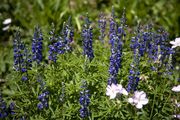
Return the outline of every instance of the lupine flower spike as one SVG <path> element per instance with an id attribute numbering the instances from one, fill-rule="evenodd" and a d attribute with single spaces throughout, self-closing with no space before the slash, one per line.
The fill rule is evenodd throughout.
<path id="1" fill-rule="evenodd" d="M 112 43 L 113 41 L 113 35 L 117 34 L 116 33 L 117 24 L 115 20 L 115 14 L 114 7 L 112 7 L 111 18 L 110 19 L 110 23 L 109 36 L 109 43 L 112 44 L 114 43 Z"/>
<path id="2" fill-rule="evenodd" d="M 43 61 L 42 60 L 43 55 L 42 57 L 43 43 L 43 36 L 40 28 L 39 27 L 38 25 L 36 28 L 35 26 L 34 34 L 32 42 L 32 57 L 33 61 L 34 61 L 38 64 L 39 64 Z"/>
<path id="3" fill-rule="evenodd" d="M 65 50 L 64 49 L 65 45 L 63 41 L 63 38 L 55 34 L 55 27 L 53 23 L 52 25 L 52 29 L 49 34 L 50 34 L 50 39 L 49 37 L 50 43 L 49 47 L 48 45 L 49 49 L 49 55 L 48 59 L 51 61 L 55 62 L 56 64 L 57 59 L 57 55 L 60 54 L 64 54 Z"/>
<path id="4" fill-rule="evenodd" d="M 52 24 L 52 28 L 50 32 L 49 31 L 50 37 L 49 36 L 50 44 L 48 47 L 49 47 L 49 54 L 48 59 L 52 61 L 56 62 L 57 58 L 57 54 L 56 49 L 54 45 L 54 44 L 57 40 L 55 33 L 55 27 L 53 23 Z"/>
<path id="5" fill-rule="evenodd" d="M 38 102 L 37 107 L 40 111 L 41 110 L 45 108 L 48 108 L 49 104 L 48 106 L 48 102 L 49 90 L 48 92 L 45 88 L 45 83 L 42 79 L 41 76 L 38 76 L 38 80 L 37 80 L 40 84 L 40 90 L 43 92 L 38 96 L 39 104 Z"/>
<path id="6" fill-rule="evenodd" d="M 110 36 L 111 52 L 110 61 L 109 72 L 110 76 L 108 80 L 108 85 L 111 85 L 112 83 L 117 84 L 117 80 L 116 80 L 118 72 L 121 66 L 122 49 L 122 40 L 121 42 L 122 35 L 122 31 L 123 29 L 118 28 L 114 18 L 115 18 L 114 13 L 114 8 L 112 8 L 112 13 L 111 17 L 112 15 L 110 22 Z"/>
<path id="7" fill-rule="evenodd" d="M 7 106 L 7 103 L 3 100 L 3 98 L 2 98 L 2 94 L 0 93 L 0 118 L 4 119 L 10 115 L 14 115 L 15 114 L 14 109 L 15 109 L 15 103 L 14 102 L 12 102 L 9 104 L 9 107 Z M 1 92 L 1 91 L 0 91 Z"/>
<path id="8" fill-rule="evenodd" d="M 140 45 L 139 41 L 140 37 L 139 34 L 140 36 L 140 31 L 139 26 L 137 30 L 137 35 L 136 37 L 132 37 L 131 43 L 130 46 L 132 48 L 134 56 L 133 58 L 133 62 L 131 63 L 131 67 L 129 72 L 130 76 L 129 74 L 129 80 L 127 88 L 127 91 L 130 92 L 132 91 L 133 92 L 137 90 L 137 87 L 140 79 L 139 78 L 140 73 L 139 68 L 140 55 L 139 52 Z"/>
<path id="9" fill-rule="evenodd" d="M 90 61 L 94 58 L 93 48 L 92 44 L 93 40 L 93 31 L 92 33 L 93 29 L 90 25 L 90 20 L 89 22 L 88 14 L 85 20 L 85 23 L 83 27 L 82 34 L 81 34 L 83 42 L 83 55 L 87 57 Z"/>
<path id="10" fill-rule="evenodd" d="M 129 77 L 129 81 L 127 89 L 128 92 L 132 92 L 131 91 L 133 92 L 137 90 L 137 88 L 140 78 L 139 79 L 140 74 L 139 69 L 139 56 L 140 58 L 139 53 L 137 48 L 136 51 L 134 54 L 134 59 L 132 65 L 131 63 L 131 67 L 129 73 L 130 74 Z"/>
<path id="11" fill-rule="evenodd" d="M 14 56 L 14 69 L 17 71 L 21 71 L 22 69 L 22 64 L 24 61 L 23 56 L 23 52 L 25 47 L 21 40 L 20 32 L 21 31 L 17 30 L 14 36 L 13 42 Z"/>
<path id="12" fill-rule="evenodd" d="M 106 23 L 106 19 L 103 13 L 100 13 L 98 22 L 98 26 L 100 30 L 100 34 L 99 39 L 103 44 L 104 42 L 105 35 Z"/>
<path id="13" fill-rule="evenodd" d="M 22 65 L 22 71 L 23 75 L 22 80 L 24 81 L 28 80 L 28 70 L 30 70 L 32 66 L 31 54 L 30 54 L 29 50 L 25 47 L 24 54 L 23 53 L 24 58 L 22 59 L 24 59 Z"/>
<path id="14" fill-rule="evenodd" d="M 64 44 L 64 50 L 67 51 L 67 52 L 72 50 L 72 47 L 70 46 L 71 44 L 72 41 L 73 43 L 74 32 L 71 22 L 71 15 L 68 19 L 67 23 L 64 22 L 62 32 L 62 36 Z"/>
<path id="15" fill-rule="evenodd" d="M 87 86 L 86 83 L 87 85 L 86 81 L 83 81 L 83 85 L 81 86 L 82 90 L 81 92 L 80 90 L 80 97 L 79 101 L 81 106 L 80 112 L 80 116 L 83 118 L 89 117 L 90 116 L 90 112 L 88 108 L 88 107 L 90 103 L 90 99 L 89 96 L 90 98 L 89 90 L 87 90 Z"/>
<path id="16" fill-rule="evenodd" d="M 1 93 L 0 94 L 0 118 L 6 118 L 8 115 L 7 107 L 6 103 L 3 99 Z M 1 92 L 1 91 L 0 90 L 0 92 Z"/>

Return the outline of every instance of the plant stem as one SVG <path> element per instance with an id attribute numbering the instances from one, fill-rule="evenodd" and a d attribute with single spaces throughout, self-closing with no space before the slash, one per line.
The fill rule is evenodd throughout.
<path id="1" fill-rule="evenodd" d="M 150 120 L 152 119 L 153 110 L 154 108 L 155 100 L 157 93 L 157 85 L 156 88 L 155 94 L 153 99 L 153 103 L 150 116 Z"/>

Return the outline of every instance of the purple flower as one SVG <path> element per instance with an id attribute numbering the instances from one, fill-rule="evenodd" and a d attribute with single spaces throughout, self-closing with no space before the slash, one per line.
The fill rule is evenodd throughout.
<path id="1" fill-rule="evenodd" d="M 83 42 L 83 55 L 87 56 L 87 58 L 91 61 L 94 57 L 93 48 L 92 44 L 93 40 L 93 32 L 92 34 L 93 29 L 94 28 L 90 27 L 90 22 L 88 17 L 86 17 L 84 26 L 83 27 L 82 34 L 81 34 Z"/>
<path id="2" fill-rule="evenodd" d="M 7 107 L 7 103 L 3 100 L 1 93 L 0 94 L 0 118 L 6 118 L 8 115 L 12 114 L 10 115 L 14 115 L 15 114 L 14 109 L 15 109 L 15 105 L 14 102 L 11 102 L 9 105 L 9 107 Z"/>
<path id="3" fill-rule="evenodd" d="M 46 108 L 48 107 L 48 98 L 49 92 L 47 91 L 43 91 L 38 97 L 39 101 L 40 101 L 37 106 L 39 110 L 43 110 L 41 109 Z"/>
<path id="4" fill-rule="evenodd" d="M 44 108 L 48 108 L 48 103 L 49 93 L 50 92 L 45 89 L 45 82 L 43 81 L 41 76 L 38 76 L 38 80 L 36 80 L 40 83 L 40 87 L 41 93 L 38 97 L 39 103 L 38 102 L 37 107 L 40 111 L 41 110 Z"/>
<path id="5" fill-rule="evenodd" d="M 133 62 L 131 65 L 131 67 L 129 73 L 129 78 L 128 76 L 129 80 L 127 88 L 128 93 L 129 92 L 138 90 L 137 89 L 137 87 L 140 79 L 139 76 L 140 75 L 139 68 L 139 57 L 140 57 L 138 49 L 136 49 L 134 53 L 134 57 Z"/>
<path id="6" fill-rule="evenodd" d="M 48 59 L 56 63 L 57 59 L 57 55 L 60 54 L 62 54 L 66 51 L 65 48 L 66 47 L 65 42 L 61 36 L 60 38 L 60 36 L 55 34 L 55 31 L 54 24 L 52 24 L 52 30 L 50 32 L 50 36 L 49 40 L 50 40 L 49 50 L 49 54 Z"/>
<path id="7" fill-rule="evenodd" d="M 22 80 L 27 80 L 28 73 L 27 73 L 30 68 L 31 70 L 32 64 L 31 55 L 27 48 L 21 40 L 20 33 L 19 31 L 16 31 L 13 43 L 14 53 L 14 68 L 16 71 L 20 71 L 21 72 L 23 76 L 22 75 Z"/>
<path id="8" fill-rule="evenodd" d="M 89 96 L 90 98 L 89 90 L 87 90 L 86 82 L 84 81 L 83 80 L 83 85 L 81 86 L 82 90 L 81 92 L 80 90 L 80 95 L 79 102 L 81 106 L 80 112 L 80 116 L 83 118 L 85 118 L 89 116 L 90 114 L 89 109 L 88 111 L 88 107 L 90 103 L 90 99 Z"/>
<path id="9" fill-rule="evenodd" d="M 110 62 L 109 71 L 110 77 L 108 81 L 108 85 L 111 85 L 112 83 L 116 84 L 117 83 L 116 78 L 119 70 L 121 66 L 122 49 L 122 42 L 121 42 L 119 37 L 115 35 L 113 35 L 113 38 L 111 42 L 112 43 L 111 46 L 111 51 Z"/>
<path id="10" fill-rule="evenodd" d="M 37 27 L 35 27 L 34 35 L 32 41 L 32 55 L 33 53 L 32 58 L 34 62 L 35 60 L 37 64 L 40 64 L 41 60 L 42 62 L 42 57 L 43 43 L 43 36 L 40 28 L 39 27 L 38 25 Z"/>
<path id="11" fill-rule="evenodd" d="M 21 40 L 20 32 L 21 31 L 17 30 L 14 36 L 13 42 L 14 56 L 14 69 L 17 71 L 21 71 L 22 69 L 22 64 L 24 61 L 23 57 L 23 53 L 25 46 Z"/>
<path id="12" fill-rule="evenodd" d="M 100 34 L 99 38 L 103 44 L 104 42 L 105 35 L 106 23 L 106 18 L 105 17 L 102 13 L 99 15 L 98 26 L 100 30 Z"/>
<path id="13" fill-rule="evenodd" d="M 62 36 L 64 45 L 64 50 L 67 51 L 71 51 L 72 49 L 72 47 L 70 45 L 73 40 L 74 35 L 74 31 L 71 23 L 71 16 L 70 16 L 67 23 L 64 23 L 61 36 Z"/>

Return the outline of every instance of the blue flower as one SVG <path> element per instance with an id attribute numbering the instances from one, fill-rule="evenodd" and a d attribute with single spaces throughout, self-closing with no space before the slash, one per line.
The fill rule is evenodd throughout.
<path id="1" fill-rule="evenodd" d="M 41 110 L 44 108 L 48 108 L 48 104 L 49 90 L 48 92 L 45 88 L 45 83 L 42 79 L 40 75 L 38 76 L 38 80 L 37 80 L 40 84 L 40 90 L 42 91 L 40 95 L 38 96 L 39 104 L 38 102 L 37 107 L 40 111 Z"/>
<path id="2" fill-rule="evenodd" d="M 11 102 L 9 105 L 9 107 L 7 107 L 7 103 L 3 100 L 1 93 L 0 94 L 0 118 L 6 118 L 8 115 L 12 114 L 10 115 L 14 115 L 15 114 L 14 109 L 15 109 L 15 105 L 14 102 Z"/>
<path id="3" fill-rule="evenodd" d="M 106 23 L 106 18 L 105 17 L 102 13 L 99 15 L 98 26 L 100 30 L 100 34 L 99 38 L 103 44 L 104 42 L 105 35 Z"/>
<path id="4" fill-rule="evenodd" d="M 86 17 L 84 26 L 82 32 L 81 37 L 82 35 L 83 45 L 83 55 L 87 56 L 87 59 L 88 57 L 90 61 L 94 58 L 93 47 L 92 48 L 93 37 L 93 33 L 92 32 L 93 28 L 91 26 L 90 28 L 90 23 L 88 17 Z"/>
<path id="5" fill-rule="evenodd" d="M 11 102 L 9 106 L 9 110 L 8 110 L 11 115 L 14 115 L 16 113 L 14 111 L 15 107 L 15 103 L 13 102 Z"/>
<path id="6" fill-rule="evenodd" d="M 80 116 L 83 118 L 87 117 L 91 114 L 90 113 L 88 109 L 88 107 L 90 103 L 90 99 L 89 96 L 90 98 L 89 90 L 87 90 L 86 82 L 84 81 L 83 80 L 83 85 L 81 86 L 82 90 L 81 92 L 80 90 L 80 95 L 79 102 L 81 106 L 80 112 Z"/>
<path id="7" fill-rule="evenodd" d="M 108 85 L 111 85 L 112 83 L 116 84 L 117 83 L 116 78 L 119 70 L 121 66 L 122 49 L 122 43 L 119 36 L 115 35 L 113 35 L 113 38 L 111 42 L 112 43 L 111 46 L 111 51 L 110 62 L 109 71 L 110 77 L 108 81 Z"/>
<path id="8" fill-rule="evenodd" d="M 23 53 L 25 46 L 21 40 L 20 32 L 21 31 L 17 30 L 14 36 L 13 42 L 14 56 L 14 69 L 17 71 L 21 71 L 22 69 L 22 64 L 24 61 L 23 57 Z"/>
<path id="9" fill-rule="evenodd" d="M 13 42 L 14 54 L 14 68 L 15 70 L 20 72 L 23 76 L 22 75 L 22 80 L 25 80 L 23 81 L 27 80 L 28 76 L 28 70 L 30 70 L 32 66 L 31 54 L 30 53 L 25 45 L 21 40 L 20 33 L 20 31 L 16 31 Z"/>
<path id="10" fill-rule="evenodd" d="M 38 63 L 39 65 L 42 60 L 42 56 L 43 44 L 43 36 L 40 28 L 37 26 L 36 28 L 35 26 L 34 37 L 33 35 L 32 46 L 32 55 L 33 53 L 32 57 L 33 61 L 36 61 L 37 65 Z"/>
<path id="11" fill-rule="evenodd" d="M 67 23 L 64 23 L 61 36 L 62 36 L 64 45 L 64 50 L 67 51 L 71 51 L 72 49 L 71 45 L 70 45 L 72 41 L 73 43 L 74 32 L 71 22 L 71 16 L 70 16 Z"/>
<path id="12" fill-rule="evenodd" d="M 139 68 L 139 63 L 140 55 L 138 50 L 137 48 L 134 52 L 134 56 L 133 61 L 131 65 L 131 67 L 129 71 L 129 78 L 128 76 L 129 80 L 127 88 L 127 92 L 131 92 L 132 91 L 133 92 L 137 90 L 137 87 L 140 79 L 139 76 L 140 75 Z"/>
<path id="13" fill-rule="evenodd" d="M 55 32 L 54 23 L 52 26 L 52 30 L 50 32 L 50 39 L 49 37 L 50 41 L 49 50 L 49 54 L 48 59 L 56 63 L 57 59 L 57 55 L 59 54 L 63 54 L 65 51 L 65 44 L 62 37 L 56 35 Z"/>
<path id="14" fill-rule="evenodd" d="M 39 110 L 42 110 L 44 108 L 48 108 L 48 98 L 49 92 L 47 91 L 43 91 L 38 97 L 39 102 L 40 101 L 37 106 Z"/>

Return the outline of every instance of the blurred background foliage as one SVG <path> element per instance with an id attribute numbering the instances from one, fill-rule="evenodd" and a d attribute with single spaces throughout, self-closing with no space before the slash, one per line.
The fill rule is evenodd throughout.
<path id="1" fill-rule="evenodd" d="M 75 31 L 75 36 L 77 36 L 74 41 L 78 42 L 80 39 L 80 34 L 83 16 L 88 12 L 90 18 L 94 24 L 94 27 L 97 27 L 98 16 L 101 11 L 106 14 L 107 18 L 110 17 L 111 7 L 114 6 L 115 10 L 115 14 L 120 18 L 123 8 L 126 8 L 127 25 L 131 28 L 136 27 L 138 23 L 143 24 L 152 23 L 158 26 L 163 26 L 170 34 L 170 40 L 174 40 L 177 37 L 179 37 L 180 31 L 180 4 L 179 0 L 1 0 L 0 9 L 0 57 L 0 78 L 4 78 L 11 68 L 13 62 L 12 49 L 12 40 L 13 32 L 17 27 L 21 28 L 22 32 L 22 37 L 24 41 L 30 42 L 32 38 L 34 26 L 36 25 L 40 25 L 45 35 L 49 33 L 52 21 L 56 26 L 58 31 L 60 31 L 62 27 L 64 21 L 67 21 L 68 17 L 72 15 L 72 20 Z M 4 28 L 3 21 L 8 18 L 12 18 L 12 22 L 9 29 L 6 31 L 2 31 L 3 26 Z M 46 41 L 48 41 L 47 35 L 45 37 Z"/>

